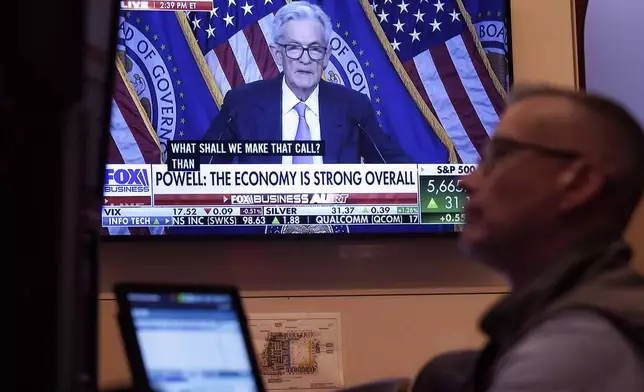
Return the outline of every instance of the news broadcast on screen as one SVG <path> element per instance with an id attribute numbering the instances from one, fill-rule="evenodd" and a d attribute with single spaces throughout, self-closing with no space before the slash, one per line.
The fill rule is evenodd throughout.
<path id="1" fill-rule="evenodd" d="M 465 218 L 463 207 L 468 198 L 459 181 L 474 170 L 504 108 L 510 80 L 506 0 L 329 0 L 307 1 L 263 0 L 199 0 L 195 1 L 122 1 L 118 30 L 116 69 L 102 215 L 102 233 L 107 236 L 375 233 L 444 233 L 458 231 Z"/>

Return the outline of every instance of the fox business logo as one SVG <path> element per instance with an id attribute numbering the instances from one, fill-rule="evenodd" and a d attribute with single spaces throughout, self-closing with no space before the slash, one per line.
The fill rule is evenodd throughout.
<path id="1" fill-rule="evenodd" d="M 106 169 L 104 192 L 121 193 L 145 193 L 150 192 L 150 187 L 148 173 L 148 169 Z"/>
<path id="2" fill-rule="evenodd" d="M 342 204 L 346 203 L 349 197 L 349 194 L 274 194 L 270 195 L 264 194 L 254 194 L 250 195 L 231 195 L 231 204 L 245 205 L 266 204 Z"/>

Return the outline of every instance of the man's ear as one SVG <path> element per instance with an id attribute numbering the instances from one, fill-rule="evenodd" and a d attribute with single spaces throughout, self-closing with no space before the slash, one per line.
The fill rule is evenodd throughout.
<path id="1" fill-rule="evenodd" d="M 272 43 L 269 47 L 274 58 L 276 62 L 279 67 L 283 67 L 283 58 L 278 46 L 273 44 Z"/>
<path id="2" fill-rule="evenodd" d="M 559 205 L 559 209 L 564 212 L 572 210 L 590 201 L 600 193 L 606 182 L 606 177 L 604 173 L 597 169 L 594 165 L 587 161 L 581 159 L 574 162 L 559 176 L 556 185 L 562 196 Z"/>

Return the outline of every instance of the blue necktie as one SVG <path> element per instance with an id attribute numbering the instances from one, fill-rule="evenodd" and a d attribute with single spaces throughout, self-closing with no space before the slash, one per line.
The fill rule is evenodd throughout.
<path id="1" fill-rule="evenodd" d="M 299 119 L 297 131 L 295 138 L 296 141 L 311 141 L 311 134 L 310 129 L 306 120 L 305 115 L 307 107 L 305 103 L 299 102 L 294 108 L 298 115 Z M 292 160 L 293 164 L 313 164 L 313 156 L 293 156 Z"/>

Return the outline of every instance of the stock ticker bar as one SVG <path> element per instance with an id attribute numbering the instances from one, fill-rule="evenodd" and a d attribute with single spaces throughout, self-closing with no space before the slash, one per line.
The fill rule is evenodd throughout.
<path id="1" fill-rule="evenodd" d="M 237 225 L 258 225 L 339 224 L 350 225 L 381 224 L 419 224 L 419 209 L 413 206 L 320 206 L 318 207 L 203 207 L 173 208 L 154 208 L 110 207 L 104 209 L 102 218 L 104 227 L 138 227 L 161 226 L 214 226 Z"/>
<path id="2" fill-rule="evenodd" d="M 163 226 L 247 226 L 282 225 L 320 225 L 325 224 L 340 225 L 363 225 L 418 224 L 418 215 L 404 215 L 396 214 L 394 215 L 304 215 L 290 216 L 286 215 L 260 216 L 179 216 L 175 217 L 169 216 L 125 217 L 103 217 L 103 227 L 140 227 Z"/>
<path id="3" fill-rule="evenodd" d="M 213 8 L 213 0 L 194 0 L 190 1 L 120 1 L 121 10 L 144 11 L 148 10 L 155 11 L 211 11 Z"/>
<path id="4" fill-rule="evenodd" d="M 285 225 L 308 225 L 327 224 L 350 225 L 390 225 L 403 224 L 460 225 L 465 222 L 463 208 L 468 198 L 460 184 L 463 176 L 475 170 L 475 165 L 443 165 L 429 164 L 425 165 L 366 165 L 341 167 L 337 166 L 286 167 L 278 165 L 270 168 L 238 165 L 227 166 L 207 165 L 199 172 L 194 172 L 195 178 L 207 177 L 213 173 L 227 173 L 235 170 L 242 174 L 260 170 L 270 173 L 274 171 L 295 171 L 289 178 L 296 181 L 290 186 L 242 186 L 238 184 L 193 184 L 169 185 L 158 180 L 167 174 L 162 165 L 111 165 L 107 170 L 102 220 L 103 227 L 208 226 Z M 404 185 L 351 185 L 307 184 L 297 183 L 298 179 L 308 177 L 315 179 L 318 173 L 330 173 L 329 170 L 342 170 L 364 180 L 381 178 L 379 173 L 391 176 L 395 173 L 408 173 Z M 173 180 L 193 173 L 179 174 L 174 173 Z M 307 171 L 311 176 L 299 175 Z M 232 175 L 233 179 L 245 177 Z"/>

